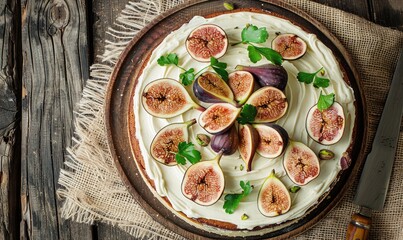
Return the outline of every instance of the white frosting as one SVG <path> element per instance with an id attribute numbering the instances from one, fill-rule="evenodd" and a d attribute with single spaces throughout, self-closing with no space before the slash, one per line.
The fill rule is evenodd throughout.
<path id="1" fill-rule="evenodd" d="M 343 152 L 347 150 L 350 143 L 355 117 L 354 96 L 353 91 L 343 80 L 343 75 L 337 62 L 331 51 L 313 34 L 309 34 L 286 20 L 269 15 L 245 12 L 226 14 L 213 18 L 194 17 L 191 21 L 169 35 L 164 40 L 153 52 L 148 63 L 139 79 L 139 83 L 134 96 L 134 108 L 136 127 L 136 136 L 139 140 L 140 149 L 144 159 L 146 171 L 149 177 L 154 180 L 156 191 L 158 195 L 167 197 L 176 211 L 180 211 L 192 218 L 200 217 L 229 222 L 237 225 L 239 229 L 251 229 L 257 226 L 263 226 L 279 223 L 302 216 L 309 208 L 317 203 L 319 197 L 325 193 L 340 171 L 339 160 Z M 286 61 L 282 64 L 288 73 L 288 83 L 285 91 L 289 104 L 287 114 L 276 122 L 285 128 L 292 140 L 303 142 L 316 152 L 325 147 L 311 140 L 305 129 L 305 121 L 307 112 L 317 101 L 321 90 L 297 81 L 296 77 L 299 71 L 314 72 L 323 66 L 326 71 L 326 77 L 331 78 L 330 86 L 323 90 L 324 93 L 335 93 L 337 101 L 343 106 L 346 119 L 344 135 L 337 144 L 326 147 L 336 154 L 333 160 L 321 161 L 321 171 L 319 177 L 300 189 L 296 194 L 291 193 L 292 205 L 290 211 L 285 214 L 275 217 L 264 217 L 257 208 L 257 196 L 261 185 L 273 168 L 287 188 L 295 185 L 287 176 L 282 164 L 282 156 L 272 160 L 264 158 L 257 154 L 253 161 L 252 172 L 240 171 L 240 164 L 245 165 L 237 152 L 230 156 L 224 156 L 220 162 L 225 175 L 225 192 L 219 201 L 211 206 L 201 206 L 184 197 L 181 192 L 181 184 L 184 173 L 188 166 L 176 166 L 170 167 L 159 163 L 152 158 L 149 152 L 149 147 L 153 138 L 160 129 L 170 123 L 181 122 L 194 118 L 198 119 L 200 112 L 196 110 L 190 110 L 180 116 L 170 119 L 159 119 L 148 114 L 141 105 L 141 93 L 146 84 L 153 80 L 165 77 L 177 79 L 181 70 L 173 66 L 163 67 L 159 66 L 156 61 L 160 56 L 170 53 L 176 53 L 179 57 L 180 65 L 187 69 L 193 67 L 197 72 L 209 63 L 200 63 L 193 60 L 186 51 L 184 43 L 189 33 L 196 27 L 206 23 L 212 23 L 220 26 L 225 30 L 229 38 L 230 43 L 239 42 L 242 29 L 246 24 L 251 24 L 261 27 L 266 27 L 269 33 L 269 38 L 263 46 L 269 46 L 276 32 L 291 33 L 296 34 L 306 41 L 308 48 L 306 53 L 302 58 L 292 61 Z M 256 64 L 251 63 L 247 56 L 246 45 L 240 44 L 235 46 L 229 46 L 228 52 L 219 60 L 228 64 L 227 71 L 234 71 L 235 65 L 261 65 L 269 62 L 264 59 Z M 239 206 L 233 214 L 226 214 L 223 208 L 225 193 L 240 193 L 242 190 L 239 185 L 240 180 L 252 182 L 254 189 L 251 194 L 242 200 Z M 195 124 L 190 129 L 189 141 L 196 143 L 195 137 L 196 133 L 206 133 L 199 125 Z M 212 159 L 215 154 L 209 146 L 204 148 L 197 146 L 205 160 Z M 250 217 L 246 220 L 240 220 L 244 213 Z M 191 94 L 191 88 L 187 88 Z"/>

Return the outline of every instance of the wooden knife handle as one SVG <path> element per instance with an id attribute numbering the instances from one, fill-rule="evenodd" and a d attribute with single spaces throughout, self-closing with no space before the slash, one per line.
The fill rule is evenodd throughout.
<path id="1" fill-rule="evenodd" d="M 351 220 L 349 224 L 347 229 L 346 240 L 364 240 L 368 239 L 369 234 L 369 230 L 372 222 L 371 218 L 365 216 L 358 213 L 352 215 Z"/>

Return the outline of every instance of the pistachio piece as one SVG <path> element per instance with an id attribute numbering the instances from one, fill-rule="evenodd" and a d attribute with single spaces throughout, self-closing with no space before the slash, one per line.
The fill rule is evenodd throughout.
<path id="1" fill-rule="evenodd" d="M 244 213 L 241 217 L 241 220 L 246 220 L 250 217 L 248 215 Z"/>
<path id="2" fill-rule="evenodd" d="M 343 152 L 342 156 L 340 160 L 340 165 L 342 169 L 342 170 L 346 170 L 351 164 L 352 161 L 350 156 L 348 152 Z"/>
<path id="3" fill-rule="evenodd" d="M 204 134 L 197 134 L 196 136 L 196 140 L 199 145 L 202 146 L 207 146 L 210 142 L 210 137 L 208 135 Z"/>
<path id="4" fill-rule="evenodd" d="M 224 2 L 223 5 L 226 10 L 234 10 L 234 5 L 232 3 Z"/>
<path id="5" fill-rule="evenodd" d="M 301 188 L 300 186 L 293 186 L 288 190 L 292 193 L 295 193 L 299 191 Z"/>
<path id="6" fill-rule="evenodd" d="M 325 149 L 321 149 L 319 152 L 318 157 L 322 160 L 329 160 L 333 159 L 335 155 L 331 150 Z"/>

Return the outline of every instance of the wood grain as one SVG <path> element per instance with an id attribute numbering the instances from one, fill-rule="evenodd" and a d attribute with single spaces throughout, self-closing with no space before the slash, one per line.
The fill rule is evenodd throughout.
<path id="1" fill-rule="evenodd" d="M 386 0 L 382 1 L 378 0 L 368 0 L 370 4 L 371 8 L 371 20 L 381 25 L 386 26 L 397 29 L 403 31 L 403 0 Z"/>
<path id="2" fill-rule="evenodd" d="M 66 146 L 70 146 L 73 129 L 73 111 L 80 98 L 84 83 L 88 76 L 88 62 L 86 10 L 85 0 L 52 0 L 32 1 L 22 2 L 22 23 L 23 85 L 24 93 L 22 97 L 22 142 L 21 147 L 22 155 L 22 173 L 21 196 L 23 220 L 22 236 L 25 232 L 30 239 L 90 239 L 92 235 L 90 226 L 61 220 L 59 212 L 61 203 L 56 197 L 57 183 L 60 171 L 63 166 Z"/>
<path id="3" fill-rule="evenodd" d="M 18 59 L 20 59 L 18 55 L 19 47 L 19 24 L 18 20 L 19 6 L 16 1 L 9 0 L 0 2 L 0 239 L 17 239 L 19 235 L 19 222 L 20 218 L 19 197 L 19 190 L 20 180 L 19 176 L 20 164 L 20 158 L 15 150 L 19 142 L 19 128 L 17 123 L 18 113 L 18 93 L 20 86 L 20 80 Z"/>

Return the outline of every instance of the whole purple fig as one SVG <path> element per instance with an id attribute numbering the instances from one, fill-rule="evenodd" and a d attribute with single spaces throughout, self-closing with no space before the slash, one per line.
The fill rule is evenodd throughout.
<path id="1" fill-rule="evenodd" d="M 236 66 L 237 71 L 238 70 L 242 70 L 250 72 L 255 78 L 262 87 L 265 86 L 270 86 L 275 87 L 283 91 L 285 88 L 287 84 L 288 80 L 288 75 L 286 71 L 283 67 L 279 65 L 269 64 L 263 64 L 265 65 L 255 66 L 244 66 L 240 65 Z"/>
<path id="2" fill-rule="evenodd" d="M 238 141 L 239 143 L 238 134 L 235 125 L 233 125 L 229 130 L 223 133 L 218 135 L 214 135 L 211 140 L 211 147 L 213 151 L 218 152 L 223 151 L 224 156 L 225 155 L 230 155 L 234 153 L 238 148 Z"/>

